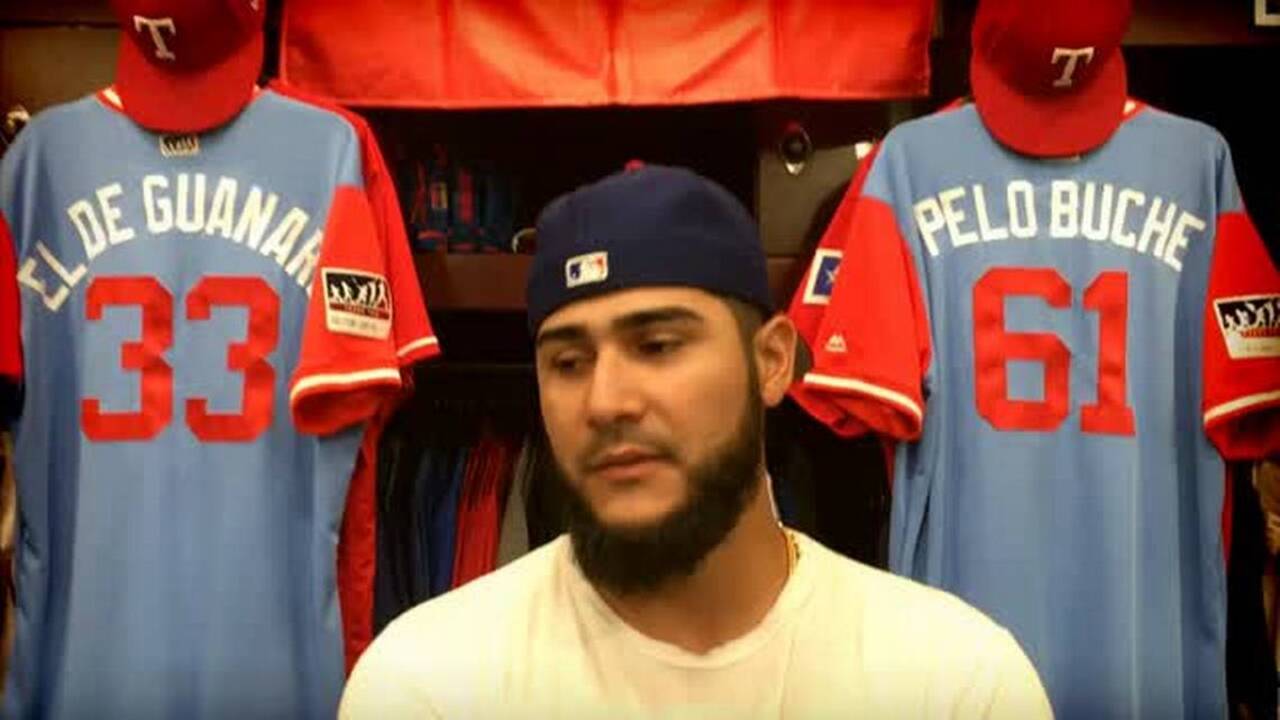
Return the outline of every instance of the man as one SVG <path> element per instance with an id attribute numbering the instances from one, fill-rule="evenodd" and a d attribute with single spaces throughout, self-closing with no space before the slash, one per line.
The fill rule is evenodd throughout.
<path id="1" fill-rule="evenodd" d="M 953 597 L 853 562 L 778 523 L 767 491 L 762 429 L 765 408 L 780 402 L 792 380 L 796 331 L 788 317 L 773 314 L 763 254 L 752 218 L 726 190 L 686 170 L 648 165 L 614 175 L 553 201 L 538 221 L 539 247 L 528 282 L 528 310 L 535 341 L 541 412 L 568 500 L 569 534 L 490 575 L 407 612 L 376 639 L 349 681 L 340 713 L 344 718 L 583 717 L 1049 717 L 1051 712 L 1035 671 L 1009 633 Z"/>

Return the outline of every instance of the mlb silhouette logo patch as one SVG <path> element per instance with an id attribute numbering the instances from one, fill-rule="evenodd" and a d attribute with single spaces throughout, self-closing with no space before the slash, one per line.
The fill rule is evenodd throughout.
<path id="1" fill-rule="evenodd" d="M 831 295 L 833 291 L 842 257 L 842 252 L 838 250 L 820 249 L 815 252 L 812 264 L 812 269 L 807 280 L 803 300 L 807 304 L 824 305 L 829 303 Z"/>
<path id="2" fill-rule="evenodd" d="M 326 327 L 332 332 L 376 339 L 386 339 L 391 331 L 392 308 L 388 284 L 383 276 L 351 269 L 326 268 L 321 272 L 324 289 Z"/>
<path id="3" fill-rule="evenodd" d="M 571 288 L 594 283 L 602 282 L 608 278 L 608 252 L 594 252 L 573 257 L 566 261 L 566 287 Z"/>
<path id="4" fill-rule="evenodd" d="M 1280 295 L 1271 294 L 1223 298 L 1214 302 L 1215 311 L 1229 355 L 1232 359 L 1280 357 Z"/>

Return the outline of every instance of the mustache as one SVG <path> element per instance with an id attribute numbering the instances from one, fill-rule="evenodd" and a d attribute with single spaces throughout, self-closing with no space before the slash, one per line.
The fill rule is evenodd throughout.
<path id="1" fill-rule="evenodd" d="M 660 460 L 675 460 L 677 456 L 676 449 L 665 439 L 649 432 L 628 424 L 612 424 L 601 429 L 593 434 L 587 445 L 575 460 L 580 471 L 587 471 L 601 463 L 603 458 L 620 445 L 635 446 L 655 455 Z"/>

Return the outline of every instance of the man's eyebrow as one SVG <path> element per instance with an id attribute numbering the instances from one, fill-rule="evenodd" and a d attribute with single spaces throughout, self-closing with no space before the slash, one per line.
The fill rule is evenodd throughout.
<path id="1" fill-rule="evenodd" d="M 702 324 L 706 322 L 703 316 L 687 308 L 678 306 L 671 306 L 642 310 L 624 315 L 612 321 L 611 326 L 614 331 L 633 331 L 656 323 L 673 322 L 680 322 Z"/>
<path id="2" fill-rule="evenodd" d="M 613 332 L 632 332 L 657 323 L 676 322 L 703 324 L 705 320 L 703 316 L 689 309 L 678 306 L 671 306 L 635 311 L 614 319 L 610 324 Z M 583 342 L 590 336 L 584 324 L 571 324 L 548 329 L 539 333 L 535 341 L 535 349 L 549 342 Z"/>
<path id="3" fill-rule="evenodd" d="M 566 342 L 572 342 L 585 340 L 588 335 L 585 326 L 578 324 L 573 325 L 568 325 L 552 328 L 539 333 L 535 341 L 535 349 L 541 347 L 544 343 L 557 341 Z"/>

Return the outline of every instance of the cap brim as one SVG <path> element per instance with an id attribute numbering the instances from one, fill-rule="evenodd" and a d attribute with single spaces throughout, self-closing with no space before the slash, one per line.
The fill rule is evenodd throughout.
<path id="1" fill-rule="evenodd" d="M 156 131 L 189 133 L 205 131 L 225 124 L 238 114 L 251 98 L 262 66 L 264 41 L 262 33 L 258 32 L 219 63 L 193 71 L 165 71 L 148 61 L 139 47 L 126 36 L 121 36 L 115 85 L 125 113 L 140 125 Z"/>
<path id="2" fill-rule="evenodd" d="M 975 103 L 984 124 L 992 135 L 1003 144 L 1018 152 L 1031 156 L 1060 157 L 1084 153 L 1104 145 L 1122 121 L 1127 94 L 1126 67 L 1121 53 L 1116 50 L 1088 85 L 1071 92 L 1051 95 L 1036 95 L 1023 93 L 1010 86 L 975 53 L 971 58 L 970 77 Z"/>

